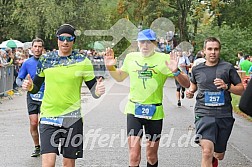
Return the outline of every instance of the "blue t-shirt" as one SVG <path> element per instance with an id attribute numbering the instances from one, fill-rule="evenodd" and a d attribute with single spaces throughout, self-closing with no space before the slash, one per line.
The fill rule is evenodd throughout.
<path id="1" fill-rule="evenodd" d="M 30 75 L 33 80 L 36 74 L 37 67 L 38 61 L 38 59 L 33 56 L 33 57 L 30 58 L 25 61 L 22 65 L 20 69 L 18 74 L 18 78 L 22 79 L 26 79 L 24 78 L 28 75 L 26 74 L 30 74 Z M 43 93 L 44 89 L 44 83 L 43 83 L 40 89 L 40 91 L 42 91 Z"/>
<path id="2" fill-rule="evenodd" d="M 252 74 L 250 74 L 252 71 L 252 65 L 248 71 L 248 73 L 249 73 L 251 78 L 252 78 Z"/>

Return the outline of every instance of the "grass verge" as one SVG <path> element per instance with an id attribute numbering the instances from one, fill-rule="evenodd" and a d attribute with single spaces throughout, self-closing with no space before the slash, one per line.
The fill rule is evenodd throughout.
<path id="1" fill-rule="evenodd" d="M 252 117 L 251 117 L 247 115 L 241 111 L 240 110 L 238 106 L 239 106 L 240 96 L 232 94 L 231 93 L 232 99 L 232 101 L 233 111 L 237 114 L 243 117 L 249 121 L 252 122 Z"/>

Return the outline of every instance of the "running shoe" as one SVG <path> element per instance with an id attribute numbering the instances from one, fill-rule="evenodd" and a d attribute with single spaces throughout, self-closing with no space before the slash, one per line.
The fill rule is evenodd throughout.
<path id="1" fill-rule="evenodd" d="M 180 106 L 181 108 L 181 101 L 179 99 L 177 104 L 179 108 Z"/>
<path id="2" fill-rule="evenodd" d="M 36 157 L 40 156 L 40 146 L 36 146 L 34 151 L 31 155 L 31 157 Z"/>
<path id="3" fill-rule="evenodd" d="M 214 157 L 213 156 L 212 166 L 214 167 L 218 167 L 218 160 Z"/>

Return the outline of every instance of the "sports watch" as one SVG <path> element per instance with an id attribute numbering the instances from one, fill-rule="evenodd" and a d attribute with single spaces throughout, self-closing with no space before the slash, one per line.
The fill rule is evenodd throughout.
<path id="1" fill-rule="evenodd" d="M 182 71 L 178 68 L 177 72 L 173 73 L 173 74 L 176 78 L 181 72 Z"/>

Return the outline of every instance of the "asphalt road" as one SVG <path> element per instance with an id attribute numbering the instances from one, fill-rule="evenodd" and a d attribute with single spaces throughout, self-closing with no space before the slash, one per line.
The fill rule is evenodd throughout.
<path id="1" fill-rule="evenodd" d="M 106 90 L 106 94 L 97 100 L 92 98 L 84 86 L 82 90 L 82 111 L 84 114 L 84 158 L 76 160 L 76 166 L 79 167 L 83 166 L 88 167 L 124 167 L 128 166 L 128 155 L 126 129 L 126 117 L 123 113 L 123 109 L 126 103 L 129 89 L 128 79 L 120 84 L 111 79 L 105 79 Z M 159 157 L 159 167 L 199 167 L 200 163 L 201 151 L 199 147 L 193 143 L 194 131 L 194 119 L 193 108 L 195 100 L 182 99 L 182 107 L 178 108 L 176 103 L 175 92 L 175 84 L 173 79 L 169 79 L 166 83 L 164 90 L 164 98 L 163 102 L 166 118 L 164 119 L 163 134 L 160 142 Z M 19 95 L 15 95 L 12 100 L 1 100 L 0 109 L 0 167 L 37 167 L 41 166 L 41 157 L 37 158 L 31 158 L 30 155 L 33 150 L 32 140 L 29 133 L 29 124 L 28 115 L 26 109 L 26 93 L 23 92 Z M 252 123 L 235 114 L 236 119 L 233 131 L 229 141 L 227 152 L 224 160 L 218 163 L 220 167 L 252 167 Z M 142 155 L 142 160 L 140 166 L 146 166 L 145 149 L 145 143 L 143 140 Z M 57 166 L 62 166 L 62 156 L 57 156 Z"/>

